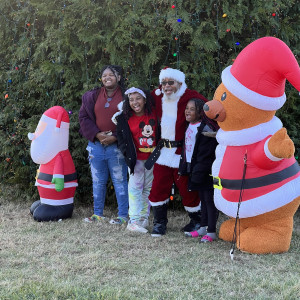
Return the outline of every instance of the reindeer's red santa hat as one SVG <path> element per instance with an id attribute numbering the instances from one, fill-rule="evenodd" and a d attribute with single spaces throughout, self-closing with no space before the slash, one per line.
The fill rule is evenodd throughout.
<path id="1" fill-rule="evenodd" d="M 286 79 L 300 92 L 300 69 L 296 59 L 287 45 L 282 41 L 273 37 L 264 37 L 253 42 L 243 49 L 234 62 L 232 66 L 227 67 L 222 73 L 222 81 L 226 88 L 239 99 L 252 106 L 259 109 L 269 111 L 277 110 L 283 106 L 286 100 L 285 87 Z"/>

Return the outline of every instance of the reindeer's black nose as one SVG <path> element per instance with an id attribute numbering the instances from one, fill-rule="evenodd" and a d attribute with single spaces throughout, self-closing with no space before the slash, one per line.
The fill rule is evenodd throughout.
<path id="1" fill-rule="evenodd" d="M 205 111 L 209 111 L 209 106 L 206 104 L 204 104 L 203 109 Z"/>

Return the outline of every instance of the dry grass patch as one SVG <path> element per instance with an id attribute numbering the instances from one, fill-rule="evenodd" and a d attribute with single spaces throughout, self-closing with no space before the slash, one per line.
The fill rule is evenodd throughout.
<path id="1" fill-rule="evenodd" d="M 300 211 L 295 215 L 295 225 L 290 252 L 278 255 L 252 255 L 236 252 L 236 260 L 232 262 L 229 256 L 230 244 L 220 241 L 210 244 L 199 244 L 198 240 L 185 238 L 179 230 L 188 220 L 186 213 L 179 211 L 169 211 L 168 234 L 162 238 L 152 238 L 149 234 L 145 235 L 128 232 L 125 225 L 119 226 L 103 222 L 96 224 L 83 223 L 83 218 L 91 214 L 91 208 L 76 207 L 73 218 L 60 222 L 36 223 L 29 214 L 30 204 L 13 204 L 0 199 L 0 244 L 0 299 L 217 299 L 298 299 L 300 294 L 299 271 L 300 231 Z M 111 216 L 113 212 L 107 211 L 107 215 Z"/>

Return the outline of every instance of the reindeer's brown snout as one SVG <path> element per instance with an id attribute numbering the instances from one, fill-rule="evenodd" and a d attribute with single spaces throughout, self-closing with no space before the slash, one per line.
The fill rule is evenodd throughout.
<path id="1" fill-rule="evenodd" d="M 203 106 L 203 109 L 208 118 L 212 119 L 218 122 L 222 122 L 225 120 L 226 116 L 226 112 L 224 107 L 220 101 L 214 100 L 212 100 L 208 102 Z"/>

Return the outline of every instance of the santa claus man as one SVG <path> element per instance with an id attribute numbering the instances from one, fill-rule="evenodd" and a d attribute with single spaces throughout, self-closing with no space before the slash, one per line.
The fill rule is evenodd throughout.
<path id="1" fill-rule="evenodd" d="M 69 131 L 69 116 L 65 109 L 59 106 L 54 106 L 46 111 L 42 116 L 34 133 L 29 133 L 28 136 L 31 141 L 31 157 L 34 162 L 40 165 L 37 175 L 35 184 L 38 188 L 40 199 L 33 203 L 30 210 L 35 220 L 40 221 L 51 221 L 68 218 L 72 217 L 73 207 L 73 199 L 77 183 L 77 176 L 72 158 L 68 149 Z"/>
<path id="2" fill-rule="evenodd" d="M 173 183 L 175 183 L 182 198 L 182 202 L 192 221 L 181 230 L 186 231 L 192 231 L 200 228 L 200 200 L 197 191 L 188 191 L 187 185 L 188 183 L 188 176 L 178 176 L 178 170 L 184 135 L 187 124 L 185 117 L 185 109 L 188 101 L 192 98 L 198 98 L 207 101 L 204 96 L 193 90 L 188 89 L 185 80 L 185 74 L 177 69 L 167 68 L 161 70 L 159 77 L 160 85 L 163 90 L 157 89 L 151 93 L 155 100 L 157 114 L 161 121 L 161 139 L 156 148 L 144 166 L 149 169 L 154 165 L 153 172 L 154 178 L 149 198 L 154 217 L 152 236 L 160 236 L 165 234 L 167 222 L 167 207 Z"/>

